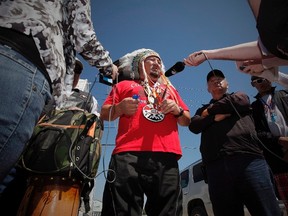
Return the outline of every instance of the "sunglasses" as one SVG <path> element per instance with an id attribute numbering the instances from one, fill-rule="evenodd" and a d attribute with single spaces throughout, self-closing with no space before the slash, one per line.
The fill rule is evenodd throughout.
<path id="1" fill-rule="evenodd" d="M 251 82 L 254 84 L 260 84 L 264 82 L 265 82 L 267 81 L 263 78 L 259 79 L 256 79 Z"/>

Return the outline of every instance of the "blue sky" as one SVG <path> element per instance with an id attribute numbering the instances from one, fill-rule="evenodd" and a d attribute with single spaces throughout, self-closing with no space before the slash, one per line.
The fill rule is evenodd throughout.
<path id="1" fill-rule="evenodd" d="M 220 0 L 215 1 L 211 0 L 116 0 L 91 0 L 91 15 L 96 33 L 103 46 L 109 51 L 113 61 L 127 53 L 140 48 L 151 48 L 160 54 L 167 70 L 178 61 L 181 61 L 191 53 L 198 50 L 219 48 L 256 40 L 258 35 L 254 18 L 246 0 L 236 1 Z M 177 89 L 185 102 L 189 106 L 192 117 L 198 107 L 209 101 L 211 97 L 206 88 L 206 74 L 211 70 L 207 61 L 196 67 L 186 67 L 182 72 L 170 77 L 170 80 Z M 242 91 L 247 93 L 253 102 L 256 91 L 250 84 L 250 77 L 238 71 L 235 66 L 235 62 L 230 61 L 210 60 L 212 67 L 223 71 L 229 83 L 229 92 Z M 191 163 L 200 158 L 199 148 L 200 136 L 191 133 L 187 127 L 180 127 L 179 130 L 183 155 L 179 162 L 180 169 L 183 169 Z M 108 168 L 111 153 L 113 146 L 105 146 L 105 144 L 113 144 L 117 130 L 117 122 L 105 122 L 104 134 L 102 140 L 103 147 L 101 161 L 99 166 L 98 173 Z M 96 82 L 91 93 L 97 98 L 100 107 L 110 90 L 107 86 Z M 82 78 L 88 79 L 92 84 L 99 71 L 84 62 L 84 71 Z M 105 181 L 103 173 L 96 178 L 96 198 L 101 201 Z M 281 71 L 288 71 L 286 67 Z"/>

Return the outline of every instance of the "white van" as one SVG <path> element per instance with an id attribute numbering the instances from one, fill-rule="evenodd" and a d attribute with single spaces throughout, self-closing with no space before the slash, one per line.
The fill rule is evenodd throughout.
<path id="1" fill-rule="evenodd" d="M 181 171 L 181 183 L 183 194 L 183 216 L 213 216 L 212 205 L 209 196 L 208 190 L 208 186 L 204 180 L 204 176 L 202 170 L 202 160 L 200 159 L 187 167 Z M 282 213 L 283 216 L 287 216 L 285 207 L 283 203 L 279 202 Z M 245 216 L 250 216 L 248 211 L 245 207 Z"/>
<path id="2" fill-rule="evenodd" d="M 208 216 L 213 215 L 212 206 L 209 196 L 208 190 L 208 186 L 205 182 L 202 170 L 202 161 L 198 160 L 187 167 L 181 171 L 181 185 L 183 193 L 183 216 Z"/>

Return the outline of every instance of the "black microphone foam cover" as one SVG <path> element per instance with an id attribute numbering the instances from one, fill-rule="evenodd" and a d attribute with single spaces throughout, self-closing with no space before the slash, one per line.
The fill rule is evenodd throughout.
<path id="1" fill-rule="evenodd" d="M 178 62 L 165 72 L 165 76 L 168 77 L 180 72 L 183 71 L 185 67 L 185 63 L 184 62 L 180 62 L 180 61 Z"/>

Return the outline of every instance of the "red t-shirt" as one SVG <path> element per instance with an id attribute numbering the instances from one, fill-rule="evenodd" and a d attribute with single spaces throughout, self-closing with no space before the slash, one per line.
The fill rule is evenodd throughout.
<path id="1" fill-rule="evenodd" d="M 119 120 L 118 132 L 116 138 L 116 146 L 112 154 L 130 151 L 142 151 L 165 152 L 173 153 L 177 154 L 180 158 L 182 154 L 178 132 L 177 118 L 172 114 L 167 114 L 165 115 L 160 112 L 160 117 L 165 118 L 159 121 L 158 115 L 153 115 L 153 111 L 149 113 L 149 107 L 147 107 L 147 96 L 145 95 L 143 87 L 137 82 L 125 80 L 114 86 L 108 97 L 107 97 L 103 105 L 112 104 L 117 104 L 125 98 L 130 97 L 134 95 L 138 95 L 140 101 L 138 105 L 138 110 L 134 115 L 130 116 L 122 115 Z M 177 91 L 172 87 L 166 90 L 165 98 L 169 99 L 173 99 L 171 91 L 172 90 L 178 101 L 178 105 L 182 107 L 184 110 L 188 110 L 188 108 L 179 95 Z M 160 85 L 162 95 L 166 88 L 166 85 Z M 148 115 L 148 118 L 144 117 Z"/>

